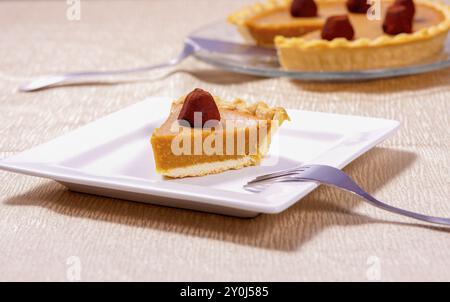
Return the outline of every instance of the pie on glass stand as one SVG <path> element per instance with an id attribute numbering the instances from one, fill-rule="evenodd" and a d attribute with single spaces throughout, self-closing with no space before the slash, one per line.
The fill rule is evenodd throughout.
<path id="1" fill-rule="evenodd" d="M 151 140 L 157 172 L 167 177 L 178 178 L 193 176 L 201 176 L 259 164 L 269 148 L 271 137 L 278 127 L 289 118 L 284 108 L 278 107 L 271 107 L 264 102 L 250 104 L 238 99 L 231 102 L 222 101 L 219 97 L 214 97 L 208 92 L 197 88 L 186 96 L 182 97 L 173 103 L 168 117 L 162 125 L 153 132 Z"/>
<path id="2" fill-rule="evenodd" d="M 380 18 L 369 18 L 368 11 L 373 8 L 363 0 L 312 0 L 276 1 L 272 0 L 246 8 L 231 15 L 228 20 L 236 26 L 246 39 L 261 45 L 275 45 L 280 63 L 284 70 L 301 71 L 345 71 L 387 68 L 417 64 L 441 52 L 450 26 L 450 6 L 431 0 L 381 0 L 379 7 L 380 11 Z M 294 16 L 295 9 L 298 16 L 302 10 L 308 17 Z"/>

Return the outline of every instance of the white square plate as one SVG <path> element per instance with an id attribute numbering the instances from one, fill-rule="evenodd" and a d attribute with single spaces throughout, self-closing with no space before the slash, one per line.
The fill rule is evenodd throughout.
<path id="1" fill-rule="evenodd" d="M 399 121 L 296 110 L 287 110 L 293 121 L 284 123 L 272 143 L 269 154 L 260 166 L 229 171 L 219 174 L 200 177 L 171 180 L 163 178 L 155 172 L 151 146 L 149 142 L 153 129 L 161 124 L 169 112 L 171 99 L 167 98 L 150 98 L 85 126 L 54 140 L 4 160 L 0 161 L 0 168 L 6 170 L 55 180 L 75 191 L 161 205 L 186 208 L 243 217 L 250 217 L 262 213 L 279 213 L 298 201 L 318 186 L 313 183 L 285 183 L 273 185 L 263 192 L 255 194 L 244 190 L 243 185 L 256 176 L 291 167 L 304 163 L 316 163 L 325 164 L 341 168 L 385 139 L 399 127 Z"/>

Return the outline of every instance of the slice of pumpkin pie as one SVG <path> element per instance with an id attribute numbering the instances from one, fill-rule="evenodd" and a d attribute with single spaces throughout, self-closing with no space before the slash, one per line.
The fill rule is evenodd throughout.
<path id="1" fill-rule="evenodd" d="M 230 102 L 222 101 L 219 97 L 214 97 L 208 92 L 198 88 L 173 103 L 168 117 L 160 127 L 154 130 L 151 140 L 157 172 L 165 176 L 176 178 L 192 176 L 201 176 L 259 164 L 269 148 L 271 137 L 276 130 L 285 120 L 289 120 L 286 110 L 280 107 L 271 107 L 264 102 L 249 104 L 239 99 Z"/>

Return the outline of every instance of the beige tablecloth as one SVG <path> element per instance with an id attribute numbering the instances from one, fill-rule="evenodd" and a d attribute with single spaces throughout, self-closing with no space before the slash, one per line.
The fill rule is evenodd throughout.
<path id="1" fill-rule="evenodd" d="M 118 84 L 67 87 L 26 94 L 16 92 L 18 84 L 33 76 L 65 70 L 106 69 L 144 65 L 171 57 L 179 51 L 183 36 L 201 25 L 222 18 L 245 2 L 236 0 L 150 1 L 82 1 L 80 21 L 68 21 L 66 1 L 1 1 L 0 9 L 0 157 L 6 157 L 57 137 L 87 123 L 151 96 L 169 95 L 176 96 L 195 87 L 202 87 L 226 98 L 238 96 L 251 100 L 266 99 L 272 103 L 292 108 L 397 119 L 402 122 L 402 128 L 396 135 L 351 164 L 345 170 L 373 194 L 397 206 L 421 212 L 450 217 L 450 69 L 422 75 L 358 83 L 311 83 L 281 79 L 268 79 L 227 73 L 190 58 L 167 76 Z M 333 189 L 321 187 L 289 209 L 279 215 L 262 215 L 252 219 L 242 219 L 135 203 L 70 192 L 53 181 L 0 171 L 0 280 L 222 280 L 294 280 L 450 280 L 450 234 L 448 229 L 426 225 L 376 209 L 349 194 Z"/>

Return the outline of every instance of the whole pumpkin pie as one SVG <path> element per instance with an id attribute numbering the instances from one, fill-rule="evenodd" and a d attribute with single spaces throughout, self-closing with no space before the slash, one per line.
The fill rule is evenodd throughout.
<path id="1" fill-rule="evenodd" d="M 197 88 L 187 95 L 173 102 L 169 115 L 163 124 L 158 128 L 154 130 L 151 140 L 157 172 L 168 177 L 178 178 L 192 176 L 200 176 L 259 164 L 269 148 L 271 137 L 276 130 L 284 121 L 289 119 L 285 109 L 278 107 L 271 107 L 264 102 L 250 104 L 238 99 L 231 102 L 222 101 L 219 97 L 214 97 L 206 91 Z"/>
<path id="2" fill-rule="evenodd" d="M 237 26 L 244 37 L 261 45 L 270 45 L 275 43 L 281 66 L 286 70 L 309 71 L 344 71 L 382 68 L 409 65 L 421 62 L 441 51 L 450 26 L 450 13 L 449 6 L 432 0 L 380 0 L 380 18 L 369 18 L 368 11 L 373 8 L 363 0 L 292 0 L 281 1 L 269 0 L 263 3 L 253 5 L 231 15 L 228 20 Z M 294 8 L 296 3 L 300 3 L 297 14 Z M 349 22 L 353 33 L 349 35 Z M 310 9 L 313 2 L 316 10 Z M 339 33 L 344 28 L 345 34 Z M 405 7 L 405 11 L 399 7 Z M 342 20 L 348 18 L 348 22 Z"/>
<path id="3" fill-rule="evenodd" d="M 366 14 L 362 14 L 347 12 L 345 7 L 339 6 L 339 2 L 334 2 L 336 7 L 341 7 L 340 16 L 347 16 L 353 31 L 353 36 L 338 35 L 333 38 L 326 37 L 325 26 L 320 30 L 313 31 L 300 37 L 293 38 L 277 36 L 275 41 L 280 63 L 285 70 L 318 71 L 345 71 L 375 69 L 411 65 L 420 63 L 441 52 L 450 27 L 450 11 L 448 6 L 429 0 L 415 0 L 415 11 L 411 16 L 404 7 L 391 1 L 382 1 L 380 6 L 381 10 L 381 19 L 369 20 Z"/>

